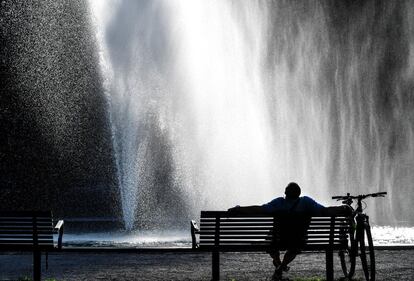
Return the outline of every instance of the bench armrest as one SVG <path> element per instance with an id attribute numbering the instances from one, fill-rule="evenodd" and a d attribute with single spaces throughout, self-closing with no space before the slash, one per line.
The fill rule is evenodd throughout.
<path id="1" fill-rule="evenodd" d="M 55 233 L 59 234 L 58 235 L 58 246 L 57 244 L 59 251 L 62 247 L 63 232 L 64 226 L 64 220 L 59 220 L 55 226 L 54 229 Z"/>
<path id="2" fill-rule="evenodd" d="M 198 246 L 196 238 L 196 234 L 198 234 L 200 230 L 196 222 L 197 221 L 191 220 L 191 231 L 192 245 L 192 249 L 194 249 L 198 248 Z"/>

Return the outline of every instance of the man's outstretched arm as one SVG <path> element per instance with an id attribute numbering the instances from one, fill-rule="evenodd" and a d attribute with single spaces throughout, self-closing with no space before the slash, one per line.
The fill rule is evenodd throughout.
<path id="1" fill-rule="evenodd" d="M 228 209 L 229 212 L 240 214 L 255 214 L 264 213 L 266 212 L 265 208 L 262 207 L 264 206 L 258 206 L 255 205 L 251 206 L 238 206 Z"/>

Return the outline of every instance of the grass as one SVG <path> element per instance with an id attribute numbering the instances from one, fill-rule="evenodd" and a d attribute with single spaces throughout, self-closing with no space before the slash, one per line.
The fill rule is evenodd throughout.
<path id="1" fill-rule="evenodd" d="M 326 281 L 326 279 L 325 278 L 317 277 L 312 277 L 308 278 L 295 278 L 290 281 Z M 340 281 L 363 281 L 360 279 L 350 279 L 343 277 L 340 278 L 335 280 Z"/>
<path id="2" fill-rule="evenodd" d="M 308 278 L 301 278 L 287 279 L 285 280 L 296 281 L 326 281 L 326 279 L 318 277 L 312 277 Z M 238 281 L 234 278 L 233 278 L 231 279 L 229 280 L 231 281 Z"/>
<path id="3" fill-rule="evenodd" d="M 290 281 L 326 281 L 326 279 L 325 278 L 317 277 L 312 277 L 308 278 L 295 278 Z M 361 281 L 363 280 L 358 278 L 356 279 L 350 279 L 343 277 L 336 280 L 341 281 Z M 289 278 L 288 280 L 290 280 Z"/>
<path id="4" fill-rule="evenodd" d="M 20 277 L 16 280 L 19 281 L 32 281 L 32 278 L 27 276 L 23 276 L 25 277 Z M 44 279 L 44 281 L 57 281 L 57 279 L 53 278 L 46 278 L 48 279 Z"/>
<path id="5" fill-rule="evenodd" d="M 296 278 L 292 280 L 294 281 L 324 281 L 326 280 L 318 277 L 311 277 L 309 278 Z"/>

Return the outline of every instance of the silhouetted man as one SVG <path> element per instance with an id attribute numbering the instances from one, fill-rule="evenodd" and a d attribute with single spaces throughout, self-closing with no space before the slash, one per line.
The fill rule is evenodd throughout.
<path id="1" fill-rule="evenodd" d="M 280 229 L 281 242 L 285 245 L 287 250 L 283 258 L 282 262 L 280 258 L 280 252 L 276 248 L 269 253 L 273 259 L 273 263 L 276 268 L 273 276 L 273 280 L 280 280 L 282 277 L 282 272 L 289 270 L 288 265 L 296 256 L 300 251 L 305 240 L 305 234 L 308 227 L 311 216 L 321 215 L 326 208 L 311 198 L 306 196 L 300 197 L 301 189 L 297 183 L 292 182 L 287 185 L 285 192 L 285 197 L 279 197 L 261 206 L 249 206 L 243 207 L 237 206 L 228 210 L 233 212 L 249 214 L 254 213 L 267 213 L 276 214 L 287 215 L 292 218 L 284 221 L 282 218 L 280 222 L 282 226 Z"/>

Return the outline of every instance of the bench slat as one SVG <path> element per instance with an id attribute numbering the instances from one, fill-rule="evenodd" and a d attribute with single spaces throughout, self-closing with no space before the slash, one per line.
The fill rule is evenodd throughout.
<path id="1" fill-rule="evenodd" d="M 256 228 L 250 227 L 252 228 L 244 227 L 227 227 L 225 228 L 219 228 L 219 232 L 236 231 L 247 232 L 254 231 L 269 232 L 273 232 L 273 228 L 260 228 L 254 227 Z M 308 233 L 321 234 L 328 234 L 331 233 L 326 231 L 328 230 L 320 230 L 320 228 L 316 228 L 314 227 L 309 229 L 312 231 L 308 231 Z M 199 233 L 215 233 L 215 228 L 209 228 L 205 229 L 201 228 Z M 335 232 L 337 233 L 346 233 L 347 231 L 342 230 L 338 230 L 338 227 Z M 276 227 L 276 232 L 278 232 L 277 228 Z"/>
<path id="2" fill-rule="evenodd" d="M 278 220 L 282 218 L 282 219 L 285 217 L 281 217 L 275 216 L 276 217 L 268 216 L 257 217 L 253 216 L 237 217 L 230 216 L 227 216 L 223 217 L 217 217 L 222 221 L 232 222 L 243 221 L 249 221 L 253 222 L 258 221 L 258 222 L 269 221 Z M 349 221 L 349 218 L 343 217 L 328 217 L 324 218 L 312 217 L 311 216 L 310 221 L 317 222 L 321 222 L 342 221 Z M 206 222 L 213 221 L 217 218 L 215 217 L 202 217 L 201 216 L 200 221 L 204 221 Z"/>
<path id="3" fill-rule="evenodd" d="M 33 223 L 33 218 L 21 219 L 8 219 L 0 218 L 0 224 L 4 224 L 13 223 L 23 224 L 27 223 L 29 224 Z M 46 219 L 36 219 L 36 223 L 52 223 L 52 219 L 50 218 Z"/>
<path id="4" fill-rule="evenodd" d="M 21 220 L 13 219 L 7 219 L 7 220 L 0 218 L 0 224 L 17 223 L 22 224 L 26 223 L 31 224 L 33 223 L 33 219 L 32 218 L 28 219 Z M 44 219 L 40 220 L 36 219 L 36 223 L 52 223 L 52 219 L 50 218 L 48 219 Z"/>
<path id="5" fill-rule="evenodd" d="M 238 244 L 243 245 L 241 244 L 254 245 L 269 245 L 272 243 L 271 241 L 267 242 L 262 240 L 260 241 L 254 241 L 250 240 L 246 241 L 240 240 L 232 240 L 234 241 L 228 240 L 230 241 L 220 241 L 219 245 L 234 244 Z M 214 246 L 214 241 L 206 241 L 207 244 L 213 244 Z M 200 245 L 202 245 L 201 243 Z"/>
<path id="6" fill-rule="evenodd" d="M 273 225 L 274 221 L 247 221 L 243 220 L 235 221 L 224 221 L 220 220 L 220 225 L 236 225 L 240 224 L 245 225 Z M 311 220 L 310 225 L 329 226 L 331 225 L 331 222 L 319 221 L 312 221 Z M 333 221 L 333 224 L 338 226 L 345 225 L 349 225 L 349 222 L 341 221 Z M 211 225 L 215 225 L 215 221 L 211 220 L 213 221 L 202 221 L 201 220 L 200 225 L 207 225 L 205 226 Z M 277 225 L 280 223 L 276 220 L 275 223 Z"/>
<path id="7" fill-rule="evenodd" d="M 273 245 L 267 244 L 243 244 L 239 245 L 235 244 L 229 244 L 227 245 L 220 245 L 218 249 L 221 252 L 249 252 L 266 251 L 270 251 L 275 249 Z M 335 244 L 331 245 L 323 244 L 316 244 L 312 245 L 305 245 L 302 249 L 303 252 L 310 251 L 324 251 L 328 249 L 336 250 L 347 249 L 347 247 L 342 244 Z M 216 250 L 218 248 L 214 244 L 204 245 L 200 244 L 198 250 L 202 251 L 206 251 L 208 252 Z M 279 250 L 286 250 L 286 248 L 280 245 Z"/>
<path id="8" fill-rule="evenodd" d="M 25 230 L 21 229 L 11 229 L 9 230 L 0 230 L 0 234 L 31 234 L 33 233 L 33 229 L 29 229 Z M 37 233 L 40 234 L 53 234 L 53 233 L 52 229 L 44 230 L 39 230 L 38 228 Z"/>
<path id="9" fill-rule="evenodd" d="M 33 226 L 40 227 L 51 227 L 53 225 L 52 222 L 47 222 L 49 223 L 35 223 L 37 224 L 29 223 L 0 223 L 0 228 L 4 228 L 16 226 L 14 227 L 26 227 L 33 228 Z"/>
<path id="10" fill-rule="evenodd" d="M 223 231 L 219 232 L 220 237 L 224 236 L 225 235 L 237 235 L 241 236 L 250 235 L 261 235 L 265 237 L 271 237 L 275 235 L 275 234 L 275 233 L 271 233 L 268 231 Z M 310 235 L 309 233 L 304 236 L 306 237 L 311 237 L 309 238 L 315 237 L 328 238 L 331 236 L 327 234 L 325 235 L 315 234 L 311 233 Z M 204 237 L 205 236 L 215 236 L 215 232 L 210 231 L 208 232 L 200 232 L 200 235 Z M 345 234 L 336 233 L 332 236 L 335 238 L 336 237 L 346 237 L 349 235 Z M 278 233 L 277 232 L 276 235 L 278 235 Z"/>
<path id="11" fill-rule="evenodd" d="M 31 221 L 10 221 L 4 222 L 6 221 L 0 221 L 0 227 L 9 226 L 14 226 L 12 225 L 21 226 L 34 226 L 32 225 L 41 226 L 49 226 L 53 225 L 52 220 L 44 221 L 36 221 L 36 222 L 34 225 L 32 219 Z"/>
<path id="12" fill-rule="evenodd" d="M 238 223 L 236 222 L 257 223 L 272 223 L 274 219 L 270 218 L 230 218 L 226 219 L 220 218 L 220 223 L 228 223 L 233 222 Z M 200 223 L 215 223 L 215 218 L 210 218 L 212 219 L 200 219 Z"/>
<path id="13" fill-rule="evenodd" d="M 226 236 L 220 235 L 220 240 L 227 239 L 254 239 L 271 240 L 272 238 L 272 236 L 258 235 L 244 235 L 240 236 L 234 235 L 224 235 Z M 200 239 L 214 239 L 214 235 L 200 235 Z"/>
<path id="14" fill-rule="evenodd" d="M 331 236 L 325 235 L 309 235 L 307 234 L 304 236 L 308 239 L 313 239 L 317 238 L 324 239 L 330 239 Z M 348 235 L 346 234 L 335 234 L 331 237 L 333 237 L 333 239 L 347 239 L 348 237 Z"/>
<path id="15" fill-rule="evenodd" d="M 246 226 L 248 225 L 242 226 L 227 226 L 219 225 L 218 231 L 235 230 L 255 230 L 262 231 L 266 230 L 270 231 L 274 229 L 276 230 L 276 231 L 281 227 L 275 226 L 275 229 L 271 226 Z M 309 232 L 315 232 L 317 231 L 323 233 L 330 233 L 330 228 L 321 227 L 315 226 L 310 225 L 308 229 Z M 334 231 L 339 232 L 348 232 L 349 230 L 349 226 L 332 226 L 334 227 Z M 211 226 L 200 226 L 200 230 L 201 232 L 206 231 L 215 231 L 217 227 Z"/>
<path id="16" fill-rule="evenodd" d="M 220 226 L 244 226 L 253 227 L 257 226 L 268 227 L 273 227 L 273 223 L 271 222 L 261 223 L 257 223 L 243 222 L 237 223 L 231 222 L 233 223 L 220 223 Z M 202 223 L 201 222 L 200 227 L 215 227 L 215 223 Z"/>
<path id="17" fill-rule="evenodd" d="M 11 240 L 0 240 L 0 244 L 29 244 L 34 245 L 33 240 L 22 240 L 16 239 L 18 240 L 9 239 Z M 38 244 L 52 244 L 53 242 L 53 240 L 51 239 L 42 239 L 44 240 L 39 240 Z"/>
<path id="18" fill-rule="evenodd" d="M 49 211 L 1 211 L 0 216 L 36 216 L 40 217 L 45 216 L 51 216 L 51 212 Z"/>
<path id="19" fill-rule="evenodd" d="M 286 249 L 284 245 L 276 246 L 274 245 L 276 244 L 262 242 L 260 241 L 256 242 L 250 241 L 227 241 L 219 244 L 219 248 L 221 251 L 222 247 L 230 246 L 237 246 L 252 247 L 256 247 L 261 246 L 266 247 L 266 250 L 270 250 L 275 249 L 277 248 L 282 250 Z M 334 243 L 330 245 L 326 243 L 313 243 L 307 244 L 302 248 L 304 251 L 313 250 L 319 250 L 331 248 L 341 249 L 345 249 L 348 247 L 344 247 L 344 243 Z M 205 247 L 211 247 L 215 246 L 214 242 L 209 242 L 211 243 L 206 243 L 200 244 L 200 248 Z M 244 252 L 244 249 L 239 250 Z"/>
<path id="20" fill-rule="evenodd" d="M 233 233 L 231 234 L 219 235 L 220 240 L 224 239 L 228 239 L 230 237 L 235 237 L 239 239 L 248 239 L 252 236 L 263 239 L 264 240 L 272 239 L 273 236 L 263 234 L 261 235 L 254 235 L 254 233 L 249 233 L 242 235 L 238 235 L 238 233 Z M 305 239 L 310 240 L 320 239 L 324 239 L 328 242 L 331 237 L 327 236 L 305 236 Z M 216 237 L 213 235 L 207 235 L 204 234 L 200 235 L 200 239 L 213 239 Z M 341 239 L 347 239 L 347 236 L 337 235 L 332 237 L 334 240 Z"/>
<path id="21" fill-rule="evenodd" d="M 25 236 L 21 236 L 9 235 L 5 236 L 1 235 L 0 237 L 0 241 L 9 241 L 6 239 L 17 239 L 26 240 L 28 239 L 33 240 L 33 236 L 28 236 L 30 235 Z M 53 239 L 53 236 L 49 236 L 50 235 L 46 236 L 40 236 L 39 235 L 38 240 L 47 239 Z"/>
<path id="22" fill-rule="evenodd" d="M 275 235 L 281 233 L 277 229 L 274 231 L 271 229 L 238 229 L 233 228 L 229 229 L 219 229 L 218 234 L 224 235 L 234 233 L 232 234 L 242 235 L 247 234 L 245 235 L 254 234 Z M 305 233 L 308 236 L 318 236 L 329 237 L 330 233 L 325 231 L 310 231 Z M 199 232 L 199 234 L 206 235 L 215 235 L 216 233 L 213 228 L 209 230 L 203 230 Z M 331 233 L 334 235 L 343 236 L 349 235 L 348 234 L 348 232 L 336 231 Z"/>
<path id="23" fill-rule="evenodd" d="M 33 249 L 37 246 L 35 245 L 31 243 L 9 243 L 7 244 L 0 244 L 0 250 L 9 249 L 14 250 L 18 250 L 22 248 L 27 248 L 25 249 L 29 250 L 33 251 Z M 36 245 L 38 246 L 37 247 L 45 249 L 52 249 L 54 248 L 54 244 L 50 242 L 51 243 L 40 243 Z"/>
<path id="24" fill-rule="evenodd" d="M 52 223 L 48 223 L 50 224 L 37 224 L 33 225 L 27 224 L 8 224 L 0 225 L 0 229 L 5 228 L 14 228 L 12 227 L 19 228 L 34 228 L 32 227 L 41 228 L 51 228 L 53 226 Z"/>
<path id="25" fill-rule="evenodd" d="M 249 217 L 220 217 L 220 221 L 223 222 L 237 222 L 241 221 L 252 222 L 267 222 L 265 221 L 271 222 L 273 221 L 273 217 L 269 216 L 265 217 L 253 217 L 255 218 Z M 333 219 L 330 217 L 323 217 L 321 218 L 317 217 L 311 217 L 311 222 L 323 222 L 340 221 L 347 221 L 350 219 L 343 217 L 333 217 Z M 215 217 L 211 217 L 205 218 L 207 217 L 201 217 L 200 222 L 214 222 L 216 218 Z M 276 216 L 276 220 L 278 219 Z"/>
<path id="26" fill-rule="evenodd" d="M 40 220 L 47 220 L 52 218 L 51 214 L 44 216 L 35 216 L 37 215 L 29 216 L 13 216 L 3 215 L 1 212 L 0 214 L 0 220 L 30 220 L 34 217 L 35 217 Z"/>
<path id="27" fill-rule="evenodd" d="M 52 222 L 48 222 L 50 223 L 38 223 L 34 224 L 24 223 L 16 223 L 0 224 L 0 228 L 18 227 L 21 228 L 33 228 L 34 226 L 40 228 L 44 227 L 45 228 L 49 227 L 49 228 L 53 226 Z"/>
<path id="28" fill-rule="evenodd" d="M 33 232 L 27 231 L 23 231 L 19 232 L 15 231 L 2 231 L 4 232 L 0 232 L 0 238 L 8 235 L 21 236 L 33 236 Z M 40 232 L 37 232 L 37 236 L 41 237 L 42 236 L 53 236 L 54 233 L 50 231 L 44 231 Z"/>
<path id="29" fill-rule="evenodd" d="M 312 229 L 307 231 L 308 234 L 330 234 L 331 232 L 327 230 L 314 230 Z M 337 234 L 338 233 L 344 234 L 342 233 L 347 233 L 346 231 L 340 230 L 335 230 L 331 233 Z"/>
<path id="30" fill-rule="evenodd" d="M 33 225 L 40 227 L 44 226 L 45 227 L 49 227 L 53 225 L 54 224 L 50 221 L 48 222 L 36 222 L 34 225 L 31 221 L 30 223 L 28 222 L 21 223 L 19 222 L 1 223 L 0 221 L 0 227 L 18 226 L 19 227 L 33 227 Z"/>
<path id="31" fill-rule="evenodd" d="M 308 225 L 313 226 L 327 229 L 332 225 L 329 223 L 311 223 Z M 349 226 L 349 223 L 339 222 L 335 222 L 337 223 L 333 223 L 333 225 L 334 227 Z"/>
<path id="32" fill-rule="evenodd" d="M 232 213 L 224 211 L 217 212 L 213 211 L 212 212 L 208 211 L 201 211 L 200 216 L 200 218 L 213 218 L 217 217 L 224 218 L 270 218 L 279 216 L 278 214 L 264 213 L 258 213 L 254 214 L 252 213 L 248 214 L 244 214 Z M 340 215 L 333 215 L 335 216 L 327 215 L 319 215 L 315 216 L 311 216 L 312 219 L 325 219 L 330 220 L 331 218 L 336 219 L 349 219 L 349 217 L 348 216 Z"/>
<path id="33" fill-rule="evenodd" d="M 345 225 L 337 226 L 334 225 L 334 229 L 339 230 L 347 230 L 351 227 L 349 225 Z M 326 230 L 330 228 L 328 227 L 323 227 L 312 225 L 310 225 L 308 229 L 309 229 Z"/>
<path id="34" fill-rule="evenodd" d="M 2 231 L 1 230 L 0 235 L 31 235 L 34 233 L 31 231 Z M 54 233 L 51 231 L 41 231 L 37 232 L 38 236 L 42 236 L 47 235 L 52 236 Z"/>
<path id="35" fill-rule="evenodd" d="M 262 231 L 249 231 L 245 230 L 247 231 L 230 231 L 220 232 L 223 234 L 227 234 L 244 235 L 259 234 L 266 235 L 270 235 L 270 230 Z M 206 231 L 204 232 L 200 232 L 200 234 L 210 234 L 214 235 L 216 233 L 213 231 Z"/>
<path id="36" fill-rule="evenodd" d="M 273 228 L 269 226 L 267 227 L 260 227 L 250 226 L 252 227 L 244 226 L 246 227 L 239 226 L 231 227 L 233 226 L 225 227 L 221 226 L 219 229 L 219 231 L 237 230 L 246 231 L 255 231 L 253 230 L 262 231 L 271 231 Z M 203 227 L 202 226 L 200 227 L 201 231 L 214 231 L 215 229 L 215 227 L 207 227 L 209 228 Z"/>
<path id="37" fill-rule="evenodd" d="M 0 237 L 0 241 L 7 241 L 11 239 L 16 240 L 25 240 L 29 239 L 33 240 L 34 238 L 34 236 L 28 236 L 30 235 L 23 236 L 9 235 L 7 236 L 2 236 Z M 53 235 L 40 235 L 36 238 L 39 240 L 49 239 L 53 239 Z"/>
<path id="38" fill-rule="evenodd" d="M 270 249 L 269 245 L 241 245 L 243 246 L 237 245 L 225 245 L 221 246 L 220 247 L 220 252 L 249 252 L 266 251 Z M 200 247 L 199 250 L 202 251 L 210 252 L 216 249 L 215 248 L 214 246 L 203 246 L 205 247 Z"/>
<path id="39" fill-rule="evenodd" d="M 33 228 L 34 226 L 39 228 L 44 227 L 52 227 L 53 225 L 52 221 L 48 221 L 50 222 L 37 222 L 34 224 L 31 222 L 20 223 L 18 222 L 4 223 L 0 223 L 0 228 L 18 227 L 21 228 Z"/>
<path id="40" fill-rule="evenodd" d="M 25 241 L 17 240 L 15 241 L 8 241 L 6 242 L 2 241 L 0 242 L 0 246 L 3 245 L 14 245 L 18 244 L 27 245 L 36 245 L 33 242 L 33 240 L 27 240 Z M 51 245 L 53 244 L 53 240 L 42 240 L 37 243 L 37 245 Z"/>
<path id="41" fill-rule="evenodd" d="M 220 240 L 224 239 L 228 239 L 232 237 L 235 237 L 235 239 L 249 239 L 253 237 L 255 238 L 253 239 L 270 239 L 274 236 L 262 234 L 264 235 L 254 235 L 254 233 L 249 233 L 247 234 L 242 235 L 232 234 L 220 234 L 219 236 Z M 318 235 L 308 236 L 310 235 L 305 235 L 305 238 L 309 240 L 318 239 L 326 239 L 328 242 L 331 237 L 330 236 Z M 210 234 L 202 234 L 204 233 L 200 234 L 200 239 L 214 239 L 216 235 Z M 348 237 L 344 235 L 335 235 L 331 238 L 336 239 L 345 239 Z"/>
<path id="42" fill-rule="evenodd" d="M 28 216 L 24 215 L 20 216 L 13 216 L 5 215 L 2 213 L 0 213 L 0 219 L 6 219 L 4 220 L 11 219 L 21 220 L 24 219 L 32 219 L 34 217 L 38 218 L 40 220 L 45 219 L 49 219 L 53 216 L 50 214 L 43 216 L 32 215 Z"/>
<path id="43" fill-rule="evenodd" d="M 0 234 L 14 234 L 12 233 L 19 234 L 29 234 L 33 233 L 33 228 L 29 229 L 0 229 Z M 37 229 L 37 233 L 40 234 L 53 234 L 52 228 L 48 228 L 50 229 Z"/>

